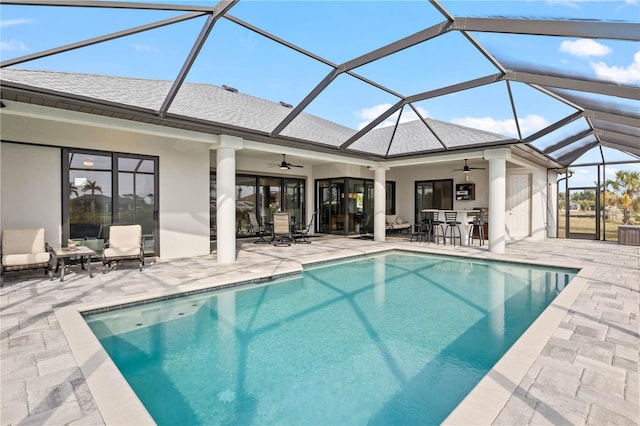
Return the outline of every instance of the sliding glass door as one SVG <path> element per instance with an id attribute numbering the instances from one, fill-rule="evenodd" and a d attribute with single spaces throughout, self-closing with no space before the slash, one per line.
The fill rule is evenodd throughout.
<path id="1" fill-rule="evenodd" d="M 374 230 L 374 181 L 369 179 L 349 178 L 333 178 L 329 179 L 316 180 L 316 187 L 318 232 L 341 234 L 371 234 Z M 395 182 L 386 182 L 386 199 L 385 204 L 387 214 L 395 214 Z"/>
<path id="2" fill-rule="evenodd" d="M 273 213 L 277 211 L 284 211 L 289 212 L 295 221 L 304 223 L 306 219 L 305 196 L 305 179 L 269 176 L 236 175 L 236 236 L 241 237 L 251 236 L 250 214 L 255 214 L 257 222 L 266 226 L 273 221 Z M 211 191 L 210 210 L 211 240 L 216 240 L 216 219 L 217 215 L 216 206 L 216 175 L 214 171 L 210 175 L 210 185 Z"/>
<path id="3" fill-rule="evenodd" d="M 63 173 L 67 178 L 63 180 L 64 191 L 63 202 L 63 222 L 62 231 L 63 245 L 69 239 L 75 240 L 95 250 L 100 254 L 109 235 L 109 227 L 113 224 L 140 224 L 142 228 L 145 254 L 158 254 L 158 200 L 157 157 L 70 149 L 64 149 L 63 154 Z"/>
<path id="4" fill-rule="evenodd" d="M 125 157 L 118 155 L 117 180 L 115 187 L 119 193 L 114 206 L 115 218 L 114 223 L 122 225 L 135 224 L 140 224 L 142 228 L 143 239 L 145 254 L 156 254 L 155 243 L 157 237 L 156 220 L 157 210 L 155 201 L 157 192 L 156 185 L 156 163 L 155 159 L 139 156 L 129 156 Z"/>
<path id="5" fill-rule="evenodd" d="M 415 215 L 414 220 L 416 224 L 422 222 L 422 209 L 434 209 L 447 210 L 453 208 L 453 179 L 445 180 L 415 181 Z"/>
<path id="6" fill-rule="evenodd" d="M 318 201 L 317 205 L 318 217 L 318 229 L 322 232 L 343 234 L 346 232 L 344 226 L 344 215 L 345 205 L 344 195 L 345 191 L 344 184 L 344 179 L 335 179 L 331 180 L 322 180 L 317 182 L 317 193 Z"/>
<path id="7" fill-rule="evenodd" d="M 283 211 L 289 212 L 294 223 L 300 223 L 304 224 L 305 219 L 304 214 L 304 201 L 305 197 L 304 184 L 304 180 L 296 179 L 283 178 Z"/>

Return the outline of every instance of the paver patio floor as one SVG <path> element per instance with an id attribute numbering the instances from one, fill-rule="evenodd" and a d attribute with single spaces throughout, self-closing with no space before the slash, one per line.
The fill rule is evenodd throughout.
<path id="1" fill-rule="evenodd" d="M 86 272 L 74 266 L 63 282 L 51 281 L 39 271 L 7 273 L 0 293 L 1 349 L 0 363 L 1 379 L 1 425 L 106 424 L 55 315 L 56 310 L 79 303 L 119 301 L 123 298 L 161 292 L 175 292 L 196 285 L 213 285 L 231 280 L 245 281 L 249 279 L 275 275 L 307 263 L 395 248 L 465 255 L 484 258 L 538 262 L 595 268 L 593 274 L 545 345 L 495 420 L 495 424 L 607 424 L 640 425 L 639 390 L 639 335 L 640 247 L 624 246 L 608 242 L 556 239 L 507 243 L 505 255 L 490 254 L 485 247 L 456 247 L 413 242 L 404 237 L 391 237 L 384 243 L 351 238 L 321 237 L 313 239 L 312 244 L 276 247 L 239 241 L 237 262 L 230 265 L 218 264 L 215 254 L 195 258 L 152 262 L 141 273 L 133 263 L 90 278 Z"/>

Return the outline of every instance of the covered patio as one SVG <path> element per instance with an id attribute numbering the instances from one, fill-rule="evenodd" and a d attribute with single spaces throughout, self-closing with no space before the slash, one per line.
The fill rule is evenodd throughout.
<path id="1" fill-rule="evenodd" d="M 456 185 L 467 183 L 470 176 L 478 186 L 476 204 L 457 199 L 448 209 L 489 208 L 488 250 L 503 253 L 506 240 L 525 238 L 542 239 L 558 235 L 558 181 L 573 165 L 588 160 L 597 165 L 638 163 L 637 103 L 640 92 L 632 77 L 579 71 L 568 64 L 596 39 L 606 41 L 596 52 L 629 51 L 638 43 L 637 21 L 605 20 L 578 9 L 565 9 L 566 18 L 558 19 L 538 3 L 531 4 L 530 17 L 513 4 L 484 4 L 481 12 L 461 2 L 410 2 L 359 9 L 352 3 L 354 15 L 335 23 L 344 40 L 362 40 L 359 31 L 368 30 L 367 45 L 356 47 L 334 42 L 326 27 L 307 24 L 316 37 L 311 40 L 287 33 L 289 28 L 276 25 L 280 16 L 302 19 L 300 5 L 278 3 L 271 21 L 259 5 L 227 0 L 213 6 L 60 1 L 34 2 L 16 0 L 2 3 L 8 14 L 41 6 L 62 20 L 65 10 L 80 11 L 95 19 L 95 12 L 142 13 L 149 22 L 2 60 L 3 163 L 10 180 L 19 180 L 28 159 L 39 158 L 42 162 L 61 151 L 76 158 L 69 165 L 72 181 L 85 182 L 78 171 L 93 172 L 95 166 L 75 166 L 81 156 L 105 156 L 142 156 L 157 163 L 152 174 L 165 182 L 132 197 L 145 198 L 153 253 L 167 259 L 208 253 L 210 229 L 220 245 L 218 260 L 227 264 L 235 261 L 239 198 L 237 181 L 241 173 L 301 179 L 306 185 L 299 215 L 305 222 L 320 205 L 315 181 L 328 178 L 355 178 L 373 181 L 368 209 L 370 232 L 377 241 L 385 240 L 385 213 L 419 221 L 415 186 L 422 180 L 449 179 Z M 165 65 L 151 68 L 143 66 L 132 74 L 66 68 L 65 58 L 78 54 L 83 65 L 109 52 L 101 50 L 122 39 L 149 34 L 160 38 L 178 31 L 184 23 L 195 37 L 175 50 L 185 56 L 173 72 Z M 31 200 L 33 210 L 56 213 L 25 218 L 10 209 L 2 209 L 4 226 L 36 221 L 46 226 L 47 240 L 56 245 L 69 239 L 73 206 L 81 202 L 66 178 L 51 190 L 64 195 L 63 200 Z M 252 82 L 276 75 L 289 80 L 287 99 L 277 101 L 269 84 L 253 85 L 249 91 L 236 87 L 237 72 L 203 73 L 202 63 L 217 65 L 218 49 L 239 54 L 239 63 L 252 62 Z M 9 203 L 41 179 L 50 180 L 67 171 L 66 160 L 60 169 L 33 163 L 32 180 L 8 187 L 4 197 Z M 115 198 L 101 226 L 130 219 L 117 217 L 132 202 L 122 195 Z M 265 58 L 239 43 L 235 30 L 276 55 Z M 403 26 L 384 25 L 385 31 L 376 31 L 378 22 L 385 22 L 390 14 L 403 18 Z M 268 169 L 286 153 L 290 162 L 303 167 Z M 548 65 L 544 57 L 557 49 L 567 55 Z M 215 172 L 215 201 L 205 179 Z M 357 111 L 346 112 L 342 106 L 355 100 Z M 192 196 L 187 204 L 182 196 L 186 186 Z M 273 210 L 280 203 L 263 202 L 263 207 Z M 355 114 L 367 119 L 357 123 L 347 116 Z M 293 65 L 283 68 L 277 58 L 287 59 Z M 597 188 L 603 184 L 598 171 Z M 396 184 L 395 194 L 386 186 Z M 467 66 L 472 58 L 479 66 Z M 528 55 L 532 48 L 541 54 Z"/>

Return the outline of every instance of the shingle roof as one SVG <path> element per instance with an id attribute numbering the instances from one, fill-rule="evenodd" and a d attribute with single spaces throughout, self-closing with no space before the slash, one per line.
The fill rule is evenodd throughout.
<path id="1" fill-rule="evenodd" d="M 0 79 L 3 86 L 13 83 L 55 93 L 117 104 L 122 106 L 155 111 L 159 109 L 173 82 L 146 79 L 74 73 L 5 68 L 0 71 Z M 268 134 L 288 115 L 292 109 L 277 103 L 209 84 L 183 83 L 168 111 L 171 114 Z M 420 120 L 401 123 L 396 129 L 392 126 L 377 128 L 365 134 L 347 149 L 383 156 L 402 155 L 440 150 L 445 146 L 450 148 L 473 147 L 477 144 L 511 140 L 501 135 L 426 118 L 429 128 Z M 297 140 L 337 147 L 356 134 L 355 130 L 303 112 L 285 128 L 281 135 Z"/>
<path id="2" fill-rule="evenodd" d="M 534 15 L 545 2 L 533 2 L 523 9 L 518 2 L 393 2 L 372 7 L 364 2 L 340 2 L 339 11 L 352 11 L 344 21 L 333 15 L 308 21 L 309 7 L 297 8 L 298 2 L 257 2 L 223 1 L 208 6 L 122 1 L 81 2 L 70 0 L 27 2 L 5 1 L 1 7 L 71 7 L 84 12 L 99 10 L 93 19 L 102 19 L 101 10 L 148 11 L 150 18 L 171 10 L 171 17 L 136 27 L 130 27 L 1 61 L 3 98 L 36 103 L 213 134 L 224 132 L 269 143 L 298 145 L 321 151 L 338 149 L 346 155 L 382 159 L 426 153 L 474 149 L 489 146 L 519 144 L 557 164 L 567 166 L 590 149 L 605 163 L 604 150 L 618 151 L 631 160 L 640 159 L 640 88 L 632 75 L 637 63 L 637 52 L 623 75 L 615 78 L 575 68 L 569 60 L 546 61 L 551 39 L 617 43 L 628 54 L 640 40 L 637 4 L 629 4 L 601 17 L 602 8 L 575 7 L 585 13 L 563 13 L 565 18 L 545 18 L 554 7 L 544 7 L 543 19 Z M 190 53 L 181 65 L 169 59 L 153 70 L 171 81 L 13 70 L 9 68 L 72 51 L 93 59 L 92 52 L 84 48 L 159 29 L 179 36 L 182 22 L 202 23 L 199 36 L 187 43 L 179 42 L 164 46 L 173 53 L 189 48 Z M 276 87 L 289 89 L 284 95 L 298 100 L 291 108 L 256 97 L 226 91 L 218 86 L 187 83 L 195 70 L 208 83 L 214 74 L 236 79 L 220 52 L 233 52 L 239 66 L 252 81 L 261 81 L 269 69 L 276 79 L 286 80 L 285 72 L 294 79 Z M 428 118 L 422 105 L 446 105 L 433 108 L 434 116 L 453 121 L 453 114 L 469 123 L 478 118 L 517 137 L 511 138 Z M 356 114 L 356 105 L 379 114 L 360 132 L 346 114 Z M 305 26 L 303 41 L 316 47 L 305 48 L 293 41 L 286 16 Z M 270 50 L 245 49 L 243 34 Z M 419 120 L 401 123 L 405 107 L 422 116 Z M 349 80 L 372 92 L 343 90 Z M 309 113 L 323 114 L 329 109 L 332 122 Z M 324 12 L 325 6 L 318 1 L 313 10 Z M 73 62 L 73 67 L 84 67 L 88 60 Z M 222 73 L 198 66 L 206 62 Z M 130 61 L 148 57 L 115 56 Z M 395 122 L 391 128 L 377 127 L 388 121 Z M 371 37 L 362 37 L 364 31 L 376 31 Z M 362 15 L 380 20 L 370 24 Z M 141 70 L 128 63 L 137 77 Z M 164 68 L 180 69 L 177 76 Z M 522 124 L 533 114 L 532 125 Z M 269 13 L 260 13 L 261 7 L 269 8 Z M 339 108 L 349 103 L 350 111 Z M 143 71 L 152 69 L 142 62 Z M 271 85 L 260 84 L 261 91 Z M 277 93 L 270 89 L 260 93 Z"/>

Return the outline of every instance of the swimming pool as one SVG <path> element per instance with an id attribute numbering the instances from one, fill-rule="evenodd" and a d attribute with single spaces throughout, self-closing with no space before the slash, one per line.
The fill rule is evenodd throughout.
<path id="1" fill-rule="evenodd" d="M 236 424 L 293 423 L 354 424 L 405 423 L 440 424 L 577 272 L 572 270 L 394 252 L 305 269 L 303 275 L 281 279 L 267 285 L 250 285 L 88 316 L 86 320 L 158 424 Z"/>

